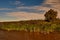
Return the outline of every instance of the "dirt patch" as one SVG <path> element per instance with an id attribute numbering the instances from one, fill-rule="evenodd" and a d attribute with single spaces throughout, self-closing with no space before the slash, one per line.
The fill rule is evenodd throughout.
<path id="1" fill-rule="evenodd" d="M 60 40 L 60 32 L 55 32 L 48 34 L 44 34 L 36 32 L 32 32 L 31 34 L 31 32 L 19 31 L 12 31 L 0 30 L 0 40 Z"/>

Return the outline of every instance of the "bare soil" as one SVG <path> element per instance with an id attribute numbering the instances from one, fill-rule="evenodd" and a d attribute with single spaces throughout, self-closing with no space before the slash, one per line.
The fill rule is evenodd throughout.
<path id="1" fill-rule="evenodd" d="M 60 40 L 60 32 L 54 32 L 49 34 L 45 34 L 36 32 L 31 32 L 19 31 L 12 31 L 0 30 L 0 40 Z"/>

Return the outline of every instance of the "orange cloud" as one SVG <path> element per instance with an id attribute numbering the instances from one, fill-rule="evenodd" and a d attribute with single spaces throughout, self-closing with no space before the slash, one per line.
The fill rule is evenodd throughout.
<path id="1" fill-rule="evenodd" d="M 44 14 L 35 13 L 25 12 L 11 12 L 6 14 L 8 14 L 8 16 L 13 16 L 18 18 L 16 19 L 25 20 L 29 20 L 40 19 L 44 19 Z"/>

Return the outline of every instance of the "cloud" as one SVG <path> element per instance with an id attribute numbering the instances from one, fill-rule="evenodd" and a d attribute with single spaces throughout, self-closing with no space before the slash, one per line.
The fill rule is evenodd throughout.
<path id="1" fill-rule="evenodd" d="M 35 13 L 25 12 L 10 12 L 12 13 L 7 13 L 8 16 L 17 17 L 17 19 L 24 20 L 29 20 L 40 19 L 44 19 L 44 14 Z"/>
<path id="2" fill-rule="evenodd" d="M 60 0 L 45 0 L 45 1 L 42 5 L 38 6 L 31 7 L 33 8 L 31 9 L 42 10 L 47 10 L 52 9 L 59 10 L 60 12 Z"/>
<path id="3" fill-rule="evenodd" d="M 44 5 L 48 5 L 47 4 L 51 6 L 53 8 L 60 10 L 60 0 L 46 0 L 44 3 Z"/>
<path id="4" fill-rule="evenodd" d="M 12 5 L 18 6 L 22 6 L 25 5 L 21 2 L 19 1 L 13 1 L 15 2 L 10 1 L 11 6 Z"/>
<path id="5" fill-rule="evenodd" d="M 19 1 L 16 1 L 13 3 L 17 5 L 20 4 L 22 3 Z"/>
<path id="6" fill-rule="evenodd" d="M 0 8 L 0 10 L 13 10 L 10 8 Z"/>
<path id="7" fill-rule="evenodd" d="M 23 6 L 21 7 L 16 7 L 19 9 L 34 9 L 39 6 Z"/>
<path id="8" fill-rule="evenodd" d="M 9 16 L 14 17 L 20 20 L 36 20 L 41 19 L 45 19 L 44 14 L 35 13 L 27 12 L 11 12 L 6 14 Z M 60 14 L 58 14 L 57 18 L 60 18 Z"/>

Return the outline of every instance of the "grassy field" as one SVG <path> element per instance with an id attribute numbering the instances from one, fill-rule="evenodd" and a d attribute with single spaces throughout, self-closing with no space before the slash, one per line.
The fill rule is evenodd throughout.
<path id="1" fill-rule="evenodd" d="M 44 33 L 48 33 L 56 31 L 60 31 L 60 20 L 58 21 L 52 22 L 48 22 L 44 20 L 30 20 L 28 21 L 24 21 L 12 22 L 0 22 L 0 29 L 6 30 L 9 31 L 13 30 L 22 31 L 22 30 L 30 32 L 39 32 Z"/>

